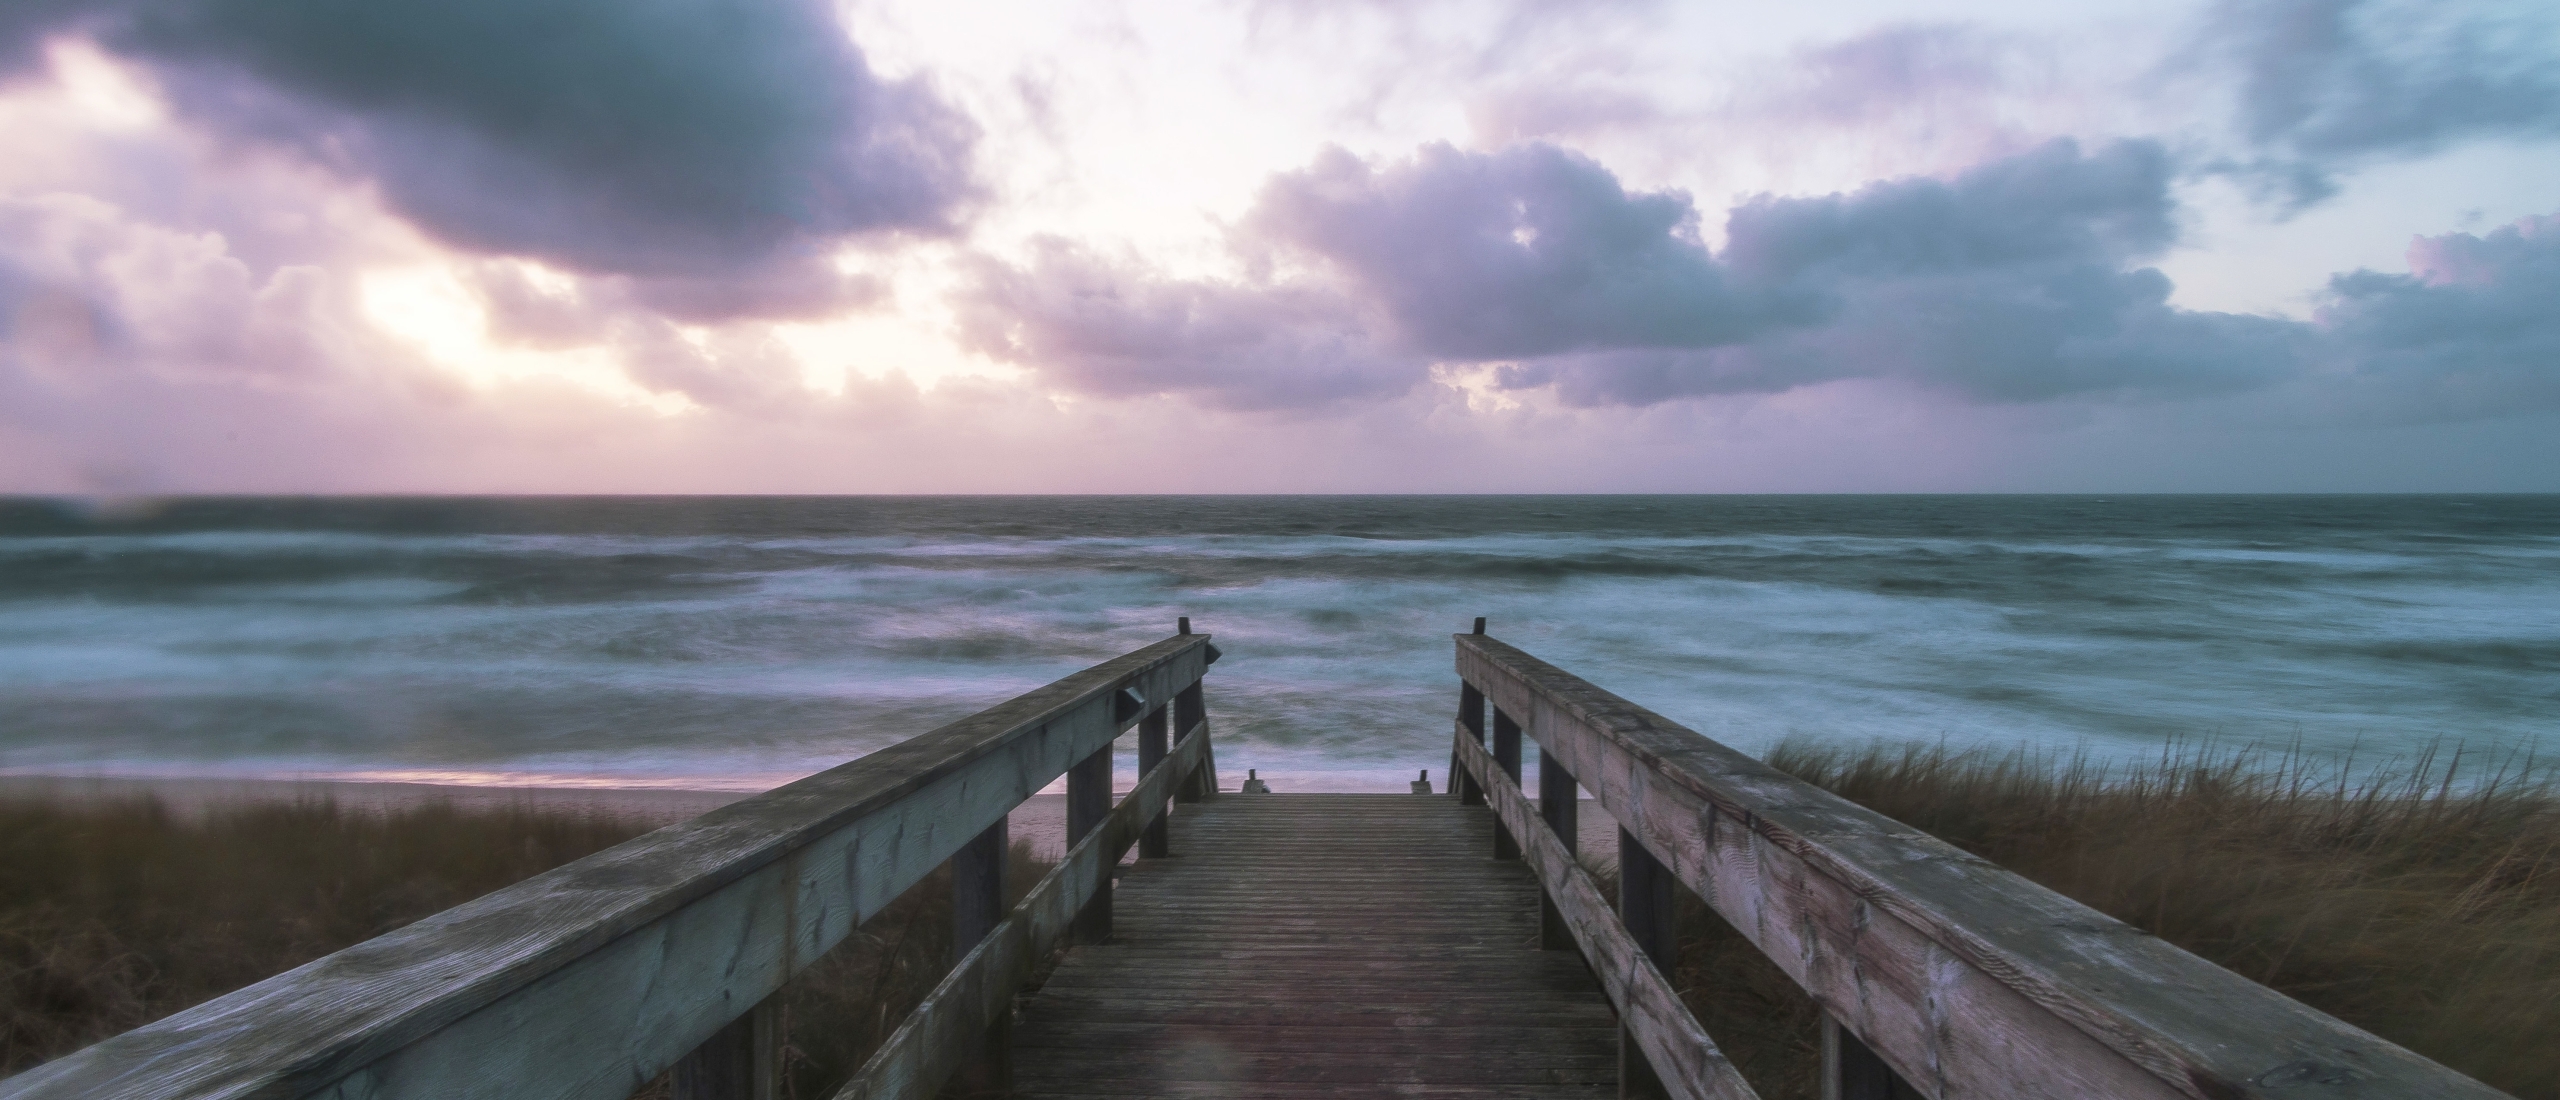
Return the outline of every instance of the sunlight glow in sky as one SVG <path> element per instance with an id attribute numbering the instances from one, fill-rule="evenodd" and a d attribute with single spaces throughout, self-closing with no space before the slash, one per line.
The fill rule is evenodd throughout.
<path id="1" fill-rule="evenodd" d="M 2560 135 L 2560 18 L 2546 4 L 2321 0 L 2256 3 L 1359 3 L 1336 0 L 1026 4 L 708 0 L 636 7 L 595 0 L 398 0 L 358 27 L 318 0 L 67 0 L 0 16 L 0 491 L 105 494 L 199 491 L 691 492 L 2560 490 Z"/>

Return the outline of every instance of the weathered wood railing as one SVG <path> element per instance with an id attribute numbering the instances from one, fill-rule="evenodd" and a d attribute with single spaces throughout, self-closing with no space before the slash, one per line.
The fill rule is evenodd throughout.
<path id="1" fill-rule="evenodd" d="M 899 1100 L 928 1096 L 963 1062 L 1003 1056 L 987 1039 L 1025 970 L 1073 926 L 1081 936 L 1109 934 L 1109 869 L 1134 841 L 1161 852 L 1166 800 L 1193 801 L 1217 789 L 1200 680 L 1219 652 L 1184 620 L 1179 634 L 863 758 L 594 855 L 0 1082 L 7 1100 L 187 1098 L 541 1098 L 621 1100 L 670 1067 L 682 1098 L 771 1097 L 775 1078 L 770 1015 L 758 1007 L 792 976 L 937 867 L 952 861 L 960 964 L 848 1087 L 846 1095 Z M 1068 857 L 1007 917 L 1001 899 L 1008 813 L 1063 773 L 1068 776 Z M 1110 808 L 1112 742 L 1137 725 L 1143 779 L 1115 811 Z"/>
<path id="2" fill-rule="evenodd" d="M 1455 636 L 1461 691 L 1452 791 L 1469 802 L 1490 801 L 1502 825 L 1495 856 L 1526 857 L 1545 890 L 1548 947 L 1579 946 L 1621 1011 L 1623 1085 L 1685 1099 L 1752 1096 L 1656 969 L 1673 957 L 1672 882 L 1686 885 L 1808 992 L 1824 1011 L 1824 1096 L 1849 1100 L 1995 1097 L 2324 1098 L 2492 1098 L 2504 1095 L 1939 841 L 1730 749 L 1484 634 Z M 1613 920 L 1573 856 L 1575 789 L 1587 789 L 1620 824 L 1621 915 Z M 1540 795 L 1535 809 L 1518 786 L 1522 732 L 1540 745 Z M 1484 746 L 1486 703 L 1491 702 L 1493 746 Z"/>

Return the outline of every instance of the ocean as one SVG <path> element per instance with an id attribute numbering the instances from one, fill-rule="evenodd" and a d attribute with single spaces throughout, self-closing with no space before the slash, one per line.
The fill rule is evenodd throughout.
<path id="1" fill-rule="evenodd" d="M 2165 745 L 2253 746 L 2370 761 L 2448 747 L 2506 755 L 2560 751 L 2560 496 L 1456 497 L 196 498 L 150 501 L 0 500 L 0 774 L 326 778 L 474 784 L 760 789 L 839 763 L 1169 634 L 1185 614 L 1226 652 L 1207 688 L 1226 779 L 1255 767 L 1280 790 L 1399 790 L 1423 768 L 1440 784 L 1457 691 L 1448 636 L 1484 615 L 1492 633 L 1725 743 L 1756 753 L 1788 738 L 1846 745 L 1884 740 L 2123 757 L 2155 757 Z"/>

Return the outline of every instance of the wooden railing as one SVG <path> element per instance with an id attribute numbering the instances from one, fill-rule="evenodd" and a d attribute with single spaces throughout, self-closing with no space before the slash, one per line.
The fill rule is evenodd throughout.
<path id="1" fill-rule="evenodd" d="M 1545 891 L 1547 946 L 1581 948 L 1621 1012 L 1623 1080 L 1630 1090 L 1687 1098 L 1752 1096 L 1658 972 L 1675 950 L 1672 883 L 1684 885 L 1770 958 L 1822 1007 L 1825 1098 L 2132 1097 L 2288 1100 L 2370 1098 L 2492 1098 L 2504 1095 L 1917 831 L 1756 761 L 1482 633 L 1455 636 L 1461 691 L 1452 788 L 1463 800 L 1491 803 L 1500 823 L 1496 857 L 1526 857 Z M 1576 787 L 1587 790 L 1619 822 L 1620 914 L 1613 919 L 1574 858 Z M 1540 798 L 1534 808 L 1518 786 L 1523 732 L 1540 745 Z M 1483 745 L 1488 701 L 1494 744 Z"/>
<path id="2" fill-rule="evenodd" d="M 901 1100 L 927 1096 L 966 1061 L 1002 1058 L 987 1044 L 1024 972 L 1067 934 L 1108 935 L 1111 867 L 1133 842 L 1161 855 L 1166 800 L 1194 801 L 1217 790 L 1200 680 L 1219 652 L 1184 620 L 1179 634 L 849 763 L 588 857 L 0 1082 L 7 1100 L 187 1098 L 538 1098 L 622 1100 L 667 1069 L 685 1100 L 774 1095 L 776 1039 L 766 1001 L 784 982 L 937 867 L 952 862 L 960 964 L 846 1088 L 846 1095 Z M 1068 856 L 1007 916 L 1001 899 L 1008 813 L 1063 773 L 1068 777 Z M 1115 811 L 1110 806 L 1112 742 L 1135 724 L 1143 779 Z"/>

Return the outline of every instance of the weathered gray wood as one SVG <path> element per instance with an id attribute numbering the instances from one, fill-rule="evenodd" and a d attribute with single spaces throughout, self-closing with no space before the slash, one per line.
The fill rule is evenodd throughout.
<path id="1" fill-rule="evenodd" d="M 1579 837 L 1577 784 L 1568 770 L 1556 758 L 1541 752 L 1539 810 L 1543 822 L 1564 846 L 1569 856 L 1576 852 Z M 1551 894 L 1543 894 L 1541 901 L 1541 947 L 1547 950 L 1572 950 L 1576 945 L 1574 937 L 1566 926 Z"/>
<path id="2" fill-rule="evenodd" d="M 1110 871 L 1146 827 L 1166 813 L 1169 792 L 1206 758 L 1207 737 L 1193 737 L 1177 745 L 1162 766 L 1146 774 L 1119 806 L 1083 833 L 1056 867 L 1037 884 L 1013 911 L 954 967 L 838 1093 L 835 1100 L 912 1100 L 933 1095 L 969 1055 L 978 1036 L 1009 1015 L 1012 999 L 1034 964 L 1050 955 L 1067 937 L 1096 891 L 1108 887 Z"/>
<path id="3" fill-rule="evenodd" d="M 779 1093 L 782 1037 L 779 1028 L 779 1009 L 774 999 L 769 999 L 724 1028 L 676 1063 L 670 1074 L 671 1094 L 678 1100 L 776 1100 Z"/>
<path id="4" fill-rule="evenodd" d="M 18 1098 L 487 1097 L 620 1100 L 734 1020 L 1028 796 L 1117 735 L 1110 700 L 1125 686 L 1153 699 L 1172 695 L 1200 678 L 1209 634 L 1162 641 L 839 767 L 567 865 L 0 1082 L 0 1096 Z"/>
<path id="5" fill-rule="evenodd" d="M 1820 1100 L 1920 1100 L 1921 1094 L 1893 1073 L 1889 1066 L 1826 1013 L 1821 1018 L 1821 1063 Z"/>
<path id="6" fill-rule="evenodd" d="M 1286 793 L 1220 800 L 1180 816 L 1177 859 L 1131 863 L 1119 885 L 1114 943 L 1073 948 L 1039 991 L 1021 998 L 1017 1038 L 1018 1096 L 1156 1097 L 1181 1095 L 1268 1096 L 1296 1087 L 1352 1097 L 1480 1095 L 1472 1090 L 1541 1088 L 1601 1100 L 1614 1092 L 1614 1018 L 1595 980 L 1577 956 L 1535 950 L 1537 887 L 1526 866 L 1485 858 L 1492 815 L 1445 799 Z"/>
<path id="7" fill-rule="evenodd" d="M 1177 694 L 1174 701 L 1174 733 L 1177 738 L 1190 737 L 1195 730 L 1205 736 L 1207 732 L 1207 717 L 1204 692 L 1201 685 L 1196 683 Z M 1176 801 L 1195 802 L 1218 794 L 1218 784 L 1215 745 L 1213 741 L 1205 750 L 1207 754 L 1200 767 L 1193 772 L 1191 780 L 1177 788 Z"/>
<path id="8" fill-rule="evenodd" d="M 671 1092 L 675 1100 L 753 1100 L 754 1075 L 756 1060 L 754 1019 L 752 1012 L 730 1023 L 675 1063 L 671 1076 Z"/>
<path id="9" fill-rule="evenodd" d="M 1158 766 L 1168 752 L 1168 712 L 1160 706 L 1147 714 L 1139 724 L 1138 765 L 1142 775 Z M 1168 820 L 1160 813 L 1140 840 L 1140 858 L 1159 858 L 1170 854 Z"/>
<path id="10" fill-rule="evenodd" d="M 1670 1096 L 1678 1100 L 1757 1100 L 1757 1094 L 1714 1044 L 1646 953 L 1636 945 L 1591 878 L 1557 836 L 1548 829 L 1519 786 L 1484 749 L 1460 738 L 1457 743 L 1461 766 L 1476 775 L 1485 786 L 1491 807 L 1521 841 L 1524 858 L 1559 911 L 1588 963 Z"/>
<path id="11" fill-rule="evenodd" d="M 1457 671 L 1499 707 L 1528 715 L 1540 739 L 1640 842 L 1919 1091 L 1927 1096 L 2322 1097 L 2494 1097 L 2501 1094 L 1918 832 L 1782 773 L 1489 637 L 1457 635 Z"/>
<path id="12" fill-rule="evenodd" d="M 1009 820 L 1001 819 L 958 853 L 952 861 L 954 898 L 953 965 L 957 967 L 1006 916 L 1005 892 L 1009 843 Z M 1000 1012 L 972 1045 L 964 1045 L 954 1084 L 964 1094 L 1001 1096 L 1011 1092 L 1009 1012 Z"/>
<path id="13" fill-rule="evenodd" d="M 1506 776 L 1516 785 L 1522 773 L 1522 741 L 1521 730 L 1515 717 L 1497 707 L 1493 714 L 1493 756 Z M 1497 821 L 1492 857 L 1500 861 L 1520 858 L 1519 842 L 1505 823 Z"/>
<path id="14" fill-rule="evenodd" d="M 1678 960 L 1678 935 L 1673 875 L 1632 835 L 1622 827 L 1617 831 L 1620 913 L 1630 939 L 1664 974 L 1675 973 Z M 1627 1100 L 1649 1100 L 1666 1095 L 1659 1079 L 1622 1024 L 1620 1038 L 1620 1095 Z"/>
<path id="15" fill-rule="evenodd" d="M 1106 745 L 1068 771 L 1066 839 L 1072 845 L 1100 827 L 1111 811 L 1112 746 Z M 1112 897 L 1110 878 L 1106 873 L 1089 895 L 1073 929 L 1077 942 L 1104 943 L 1111 937 Z"/>
<path id="16" fill-rule="evenodd" d="M 1458 735 L 1482 744 L 1485 738 L 1484 698 L 1481 692 L 1472 685 L 1462 684 L 1458 720 Z M 1483 793 L 1458 765 L 1456 753 L 1453 748 L 1451 759 L 1451 785 L 1463 805 L 1483 805 Z"/>

